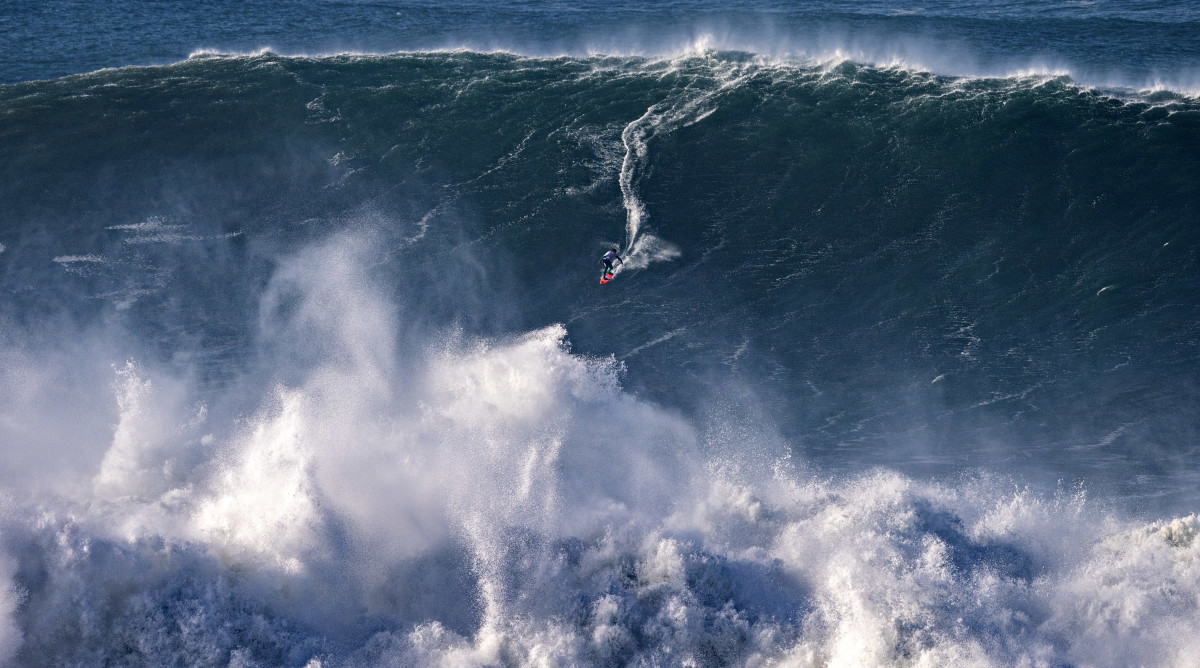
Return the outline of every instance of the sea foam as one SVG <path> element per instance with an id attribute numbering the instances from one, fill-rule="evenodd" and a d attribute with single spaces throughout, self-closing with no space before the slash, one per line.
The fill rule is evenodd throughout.
<path id="1" fill-rule="evenodd" d="M 1076 489 L 1045 496 L 988 475 L 924 482 L 882 469 L 832 480 L 811 469 L 764 425 L 728 420 L 725 409 L 691 420 L 623 390 L 619 361 L 572 354 L 565 327 L 554 325 L 509 337 L 480 338 L 442 329 L 402 340 L 407 305 L 391 300 L 370 275 L 371 240 L 344 234 L 283 259 L 263 293 L 259 335 L 275 369 L 293 368 L 259 396 L 208 397 L 213 405 L 236 405 L 229 413 L 209 411 L 201 388 L 141 362 L 118 364 L 102 393 L 112 395 L 115 414 L 89 488 L 8 498 L 0 531 L 0 653 L 24 664 L 88 662 L 104 657 L 151 663 L 266 665 L 976 665 L 1123 664 L 1186 665 L 1199 649 L 1188 632 L 1200 623 L 1200 545 L 1195 515 L 1143 525 L 1113 516 Z M 8 479 L 9 490 L 37 487 L 28 480 Z"/>

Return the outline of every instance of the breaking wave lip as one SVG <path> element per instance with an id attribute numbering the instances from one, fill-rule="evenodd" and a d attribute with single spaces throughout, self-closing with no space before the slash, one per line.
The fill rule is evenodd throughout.
<path id="1" fill-rule="evenodd" d="M 1175 95 L 1191 99 L 1200 98 L 1200 72 L 1173 75 L 1155 74 L 1142 77 L 1129 77 L 1110 71 L 1091 73 L 1071 66 L 1061 59 L 1032 57 L 991 66 L 975 64 L 970 56 L 922 55 L 920 51 L 934 51 L 924 47 L 885 47 L 873 49 L 843 44 L 810 47 L 796 46 L 760 49 L 741 43 L 725 43 L 710 36 L 701 36 L 663 49 L 586 47 L 575 50 L 545 50 L 475 45 L 467 43 L 429 49 L 399 49 L 392 51 L 280 51 L 269 47 L 247 50 L 198 49 L 189 54 L 188 60 L 202 60 L 208 58 L 249 58 L 272 57 L 290 59 L 378 58 L 448 54 L 504 55 L 534 60 L 575 59 L 601 60 L 614 59 L 644 60 L 651 65 L 697 58 L 736 58 L 759 66 L 782 67 L 814 67 L 831 70 L 842 64 L 862 65 L 883 70 L 896 70 L 966 81 L 986 79 L 1009 80 L 1068 80 L 1083 89 L 1119 97 L 1138 99 L 1153 95 Z"/>

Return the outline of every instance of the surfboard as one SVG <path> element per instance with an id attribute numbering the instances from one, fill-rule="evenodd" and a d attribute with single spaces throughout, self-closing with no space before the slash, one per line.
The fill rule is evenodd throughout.
<path id="1" fill-rule="evenodd" d="M 600 280 L 600 284 L 603 285 L 607 283 L 613 279 L 614 274 L 610 272 L 605 274 Z"/>

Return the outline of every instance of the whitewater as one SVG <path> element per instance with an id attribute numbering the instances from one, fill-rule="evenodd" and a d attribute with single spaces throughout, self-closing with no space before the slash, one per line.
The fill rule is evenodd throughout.
<path id="1" fill-rule="evenodd" d="M 179 9 L 188 20 L 168 20 L 145 2 L 104 9 L 70 4 L 5 13 L 0 57 L 0 572 L 0 665 L 375 666 L 1193 666 L 1200 653 L 1200 421 L 1200 290 L 1200 126 L 1193 5 L 900 3 L 575 5 L 393 2 L 282 3 L 271 11 L 214 1 Z M 617 246 L 625 259 L 612 283 L 599 287 L 599 255 Z"/>
<path id="2" fill-rule="evenodd" d="M 403 346 L 402 315 L 411 305 L 392 303 L 371 275 L 376 240 L 346 232 L 282 259 L 261 294 L 260 335 L 274 348 L 272 365 L 295 365 L 299 374 L 256 395 L 204 397 L 189 381 L 130 360 L 103 373 L 93 351 L 31 356 L 5 350 L 5 381 L 25 404 L 20 425 L 5 418 L 6 439 L 22 429 L 29 477 L 59 487 L 51 496 L 8 495 L 4 502 L 4 658 L 20 664 L 114 662 L 255 665 L 570 665 L 574 664 L 813 665 L 1187 665 L 1196 656 L 1199 519 L 1194 515 L 1146 523 L 1125 521 L 1073 488 L 1042 495 L 1002 477 L 978 474 L 939 484 L 880 469 L 832 479 L 813 469 L 761 425 L 724 416 L 692 421 L 622 390 L 620 362 L 572 353 L 560 324 L 498 340 L 451 331 Z M 53 407 L 92 407 L 71 435 Z M 107 401 L 116 401 L 116 425 L 105 425 Z"/>

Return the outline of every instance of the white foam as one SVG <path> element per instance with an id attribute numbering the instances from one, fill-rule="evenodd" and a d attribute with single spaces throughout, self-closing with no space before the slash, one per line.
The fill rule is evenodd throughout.
<path id="1" fill-rule="evenodd" d="M 721 406 L 694 422 L 623 391 L 618 361 L 572 354 L 562 325 L 491 339 L 401 327 L 418 315 L 372 279 L 370 268 L 379 243 L 344 234 L 281 260 L 262 297 L 259 343 L 275 380 L 260 394 L 204 397 L 188 382 L 142 363 L 118 365 L 98 391 L 113 398 L 112 421 L 100 427 L 105 455 L 94 460 L 93 485 L 77 495 L 34 495 L 0 512 L 0 555 L 21 555 L 21 562 L 0 558 L 0 653 L 29 664 L 82 662 L 82 657 L 135 657 L 148 663 L 201 662 L 379 665 L 558 665 L 710 663 L 726 665 L 1183 665 L 1200 650 L 1190 630 L 1200 627 L 1200 519 L 1194 516 L 1144 524 L 1121 520 L 1074 492 L 1041 495 L 986 476 L 936 483 L 879 470 L 832 481 L 806 470 L 769 428 Z M 3 399 L 5 419 L 31 402 Z M 25 467 L 22 476 L 51 476 L 50 467 Z M 18 456 L 31 426 L 10 446 Z M 201 405 L 234 406 L 214 416 Z M 23 603 L 13 583 L 32 587 Z"/>
<path id="2" fill-rule="evenodd" d="M 182 225 L 171 222 L 170 218 L 159 216 L 151 216 L 145 220 L 137 223 L 123 224 L 108 226 L 104 229 L 112 230 L 131 231 L 140 233 L 151 232 L 171 231 L 183 229 Z"/>
<path id="3" fill-rule="evenodd" d="M 53 258 L 54 262 L 62 264 L 89 263 L 105 263 L 105 259 L 97 255 L 90 254 L 84 255 L 67 255 L 57 256 Z"/>
<path id="4" fill-rule="evenodd" d="M 622 131 L 621 138 L 625 151 L 618 178 L 626 214 L 626 237 L 624 245 L 628 261 L 618 266 L 618 270 L 638 270 L 656 262 L 676 259 L 680 254 L 676 246 L 642 232 L 648 212 L 638 194 L 638 182 L 649 166 L 649 150 L 651 140 L 680 128 L 699 123 L 716 111 L 720 96 L 727 91 L 735 88 L 749 76 L 741 67 L 735 64 L 715 63 L 714 75 L 718 77 L 720 85 L 706 91 L 697 92 L 686 89 L 659 103 L 652 105 L 638 118 L 630 122 Z M 708 39 L 702 39 L 690 47 L 699 51 L 685 51 L 685 56 L 710 55 L 707 49 Z"/>
<path id="5" fill-rule="evenodd" d="M 111 225 L 104 229 L 132 233 L 123 240 L 125 244 L 151 244 L 156 243 L 177 244 L 183 242 L 208 241 L 233 238 L 242 235 L 240 231 L 211 235 L 187 234 L 188 226 L 174 222 L 169 217 L 152 216 L 138 223 Z M 103 258 L 91 255 L 85 256 L 65 256 L 67 262 L 78 262 L 82 261 L 103 262 Z"/>
<path id="6" fill-rule="evenodd" d="M 1054 611 L 1049 626 L 1073 639 L 1075 656 L 1078 663 L 1100 665 L 1158 665 L 1187 666 L 1200 654 L 1200 640 L 1193 631 L 1198 621 L 1196 592 L 1200 582 L 1200 542 L 1195 539 L 1200 527 L 1200 518 L 1193 515 L 1118 532 L 1101 538 L 1067 576 L 1054 583 L 1049 600 Z"/>
<path id="7" fill-rule="evenodd" d="M 228 450 L 227 459 L 200 499 L 191 522 L 198 538 L 215 547 L 222 557 L 235 562 L 262 564 L 293 575 L 304 569 L 303 557 L 312 549 L 321 529 L 322 516 L 318 509 L 319 495 L 315 489 L 311 470 L 313 454 L 308 440 L 312 425 L 305 410 L 306 397 L 301 393 L 279 388 L 273 405 L 259 413 L 245 433 L 237 437 Z"/>
<path id="8" fill-rule="evenodd" d="M 761 66 L 832 69 L 846 63 L 963 79 L 1060 80 L 1067 77 L 1079 87 L 1139 100 L 1159 93 L 1176 94 L 1193 99 L 1200 97 L 1200 74 L 1192 70 L 1129 75 L 1115 70 L 1092 70 L 1058 57 L 1024 55 L 988 62 L 955 43 L 924 40 L 914 37 L 852 36 L 835 32 L 803 36 L 783 35 L 767 29 L 750 33 L 709 29 L 691 30 L 654 40 L 646 40 L 644 35 L 592 39 L 571 47 L 540 47 L 499 42 L 448 42 L 439 48 L 384 51 L 341 50 L 302 52 L 281 52 L 271 48 L 243 50 L 197 49 L 188 58 L 275 58 L 279 59 L 372 58 L 458 53 L 505 55 L 534 59 L 579 58 L 602 60 L 613 58 L 648 60 L 650 66 L 680 62 L 699 57 L 742 56 Z"/>
<path id="9" fill-rule="evenodd" d="M 119 417 L 110 448 L 106 452 L 94 482 L 96 496 L 107 499 L 134 497 L 140 499 L 156 499 L 179 484 L 195 464 L 191 451 L 200 446 L 200 430 L 204 425 L 207 410 L 203 403 L 186 407 L 186 391 L 181 384 L 168 378 L 155 382 L 144 377 L 137 364 L 131 361 L 116 370 L 117 380 L 115 384 Z"/>

